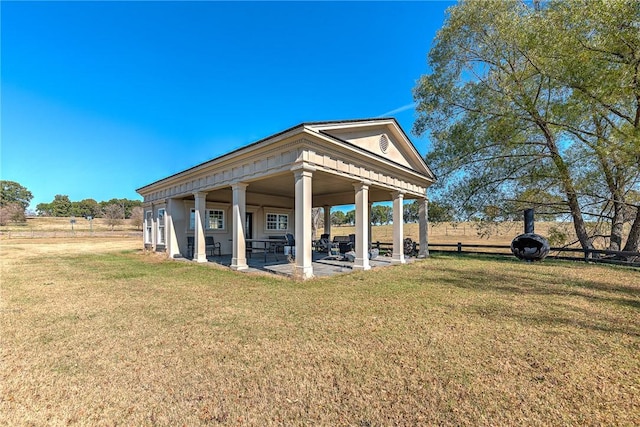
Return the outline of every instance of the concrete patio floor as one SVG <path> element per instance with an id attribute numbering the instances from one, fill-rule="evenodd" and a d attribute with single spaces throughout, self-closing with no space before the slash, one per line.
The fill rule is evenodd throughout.
<path id="1" fill-rule="evenodd" d="M 284 254 L 277 254 L 277 256 L 272 253 L 267 254 L 266 261 L 263 253 L 254 253 L 252 256 L 247 258 L 248 269 L 241 272 L 265 272 L 273 274 L 277 274 L 290 277 L 294 277 L 295 263 L 289 261 Z M 341 257 L 329 256 L 328 254 L 312 251 L 312 259 L 313 271 L 315 277 L 324 277 L 353 272 L 353 263 L 342 259 Z M 228 267 L 231 265 L 231 255 L 224 255 L 220 256 L 206 256 L 209 262 Z M 369 261 L 372 269 L 391 265 L 391 257 L 380 256 Z M 407 264 L 412 262 L 416 259 L 407 257 Z"/>

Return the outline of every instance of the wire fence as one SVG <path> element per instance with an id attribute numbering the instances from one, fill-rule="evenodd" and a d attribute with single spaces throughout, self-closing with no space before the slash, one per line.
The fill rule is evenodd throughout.
<path id="1" fill-rule="evenodd" d="M 55 230 L 51 231 L 33 230 L 25 230 L 15 231 L 9 230 L 7 231 L 0 231 L 0 237 L 8 239 L 25 239 L 48 238 L 88 238 L 129 237 L 134 238 L 134 237 L 142 239 L 142 231 L 122 231 L 118 230 L 114 231 L 87 231 Z"/>

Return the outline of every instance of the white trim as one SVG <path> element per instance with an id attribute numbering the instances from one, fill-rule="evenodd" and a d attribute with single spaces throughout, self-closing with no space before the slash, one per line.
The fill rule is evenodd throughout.
<path id="1" fill-rule="evenodd" d="M 290 215 L 289 211 L 284 212 L 280 212 L 276 209 L 272 209 L 268 210 L 265 209 L 265 217 L 264 228 L 266 233 L 273 232 L 285 232 L 290 230 Z M 269 215 L 276 216 L 275 221 L 269 221 Z M 286 222 L 286 227 L 284 228 L 281 227 L 283 217 Z M 276 228 L 269 228 L 270 222 L 276 226 Z"/>
<path id="2" fill-rule="evenodd" d="M 227 207 L 215 207 L 211 208 L 205 209 L 205 231 L 218 232 L 227 232 Z M 210 228 L 210 216 L 213 211 L 217 211 L 222 213 L 222 228 Z M 187 232 L 193 232 L 195 228 L 195 208 L 190 208 L 189 213 L 187 224 Z"/>

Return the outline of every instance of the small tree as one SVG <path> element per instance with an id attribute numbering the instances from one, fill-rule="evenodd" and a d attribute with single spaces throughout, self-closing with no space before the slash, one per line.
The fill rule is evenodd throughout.
<path id="1" fill-rule="evenodd" d="M 107 226 L 108 224 L 113 232 L 115 226 L 121 224 L 123 220 L 124 211 L 121 205 L 115 204 L 110 204 L 105 207 L 103 211 L 103 215 L 106 220 Z"/>
<path id="2" fill-rule="evenodd" d="M 142 230 L 143 225 L 144 221 L 144 211 L 142 207 L 138 206 L 136 206 L 131 210 L 131 214 L 130 218 L 131 220 L 131 224 L 136 228 Z"/>
<path id="3" fill-rule="evenodd" d="M 331 213 L 331 221 L 332 225 L 340 226 L 341 225 L 345 224 L 345 216 L 344 212 L 337 210 Z"/>

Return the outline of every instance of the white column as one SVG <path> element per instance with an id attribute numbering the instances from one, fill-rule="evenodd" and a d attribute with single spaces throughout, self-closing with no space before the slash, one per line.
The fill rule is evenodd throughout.
<path id="1" fill-rule="evenodd" d="M 391 262 L 395 264 L 402 264 L 406 263 L 403 251 L 403 242 L 404 234 L 403 227 L 404 223 L 403 212 L 403 205 L 404 193 L 400 192 L 392 192 L 393 202 L 393 249 Z"/>
<path id="2" fill-rule="evenodd" d="M 356 236 L 355 247 L 356 256 L 353 268 L 359 270 L 366 270 L 370 269 L 369 257 L 368 224 L 370 223 L 368 198 L 369 186 L 368 182 L 354 184 L 355 192 L 355 218 Z"/>
<path id="3" fill-rule="evenodd" d="M 180 250 L 174 223 L 175 210 L 182 207 L 181 203 L 174 199 L 168 199 L 166 204 L 165 223 L 167 240 L 166 245 L 166 249 L 168 257 L 173 258 L 180 254 Z"/>
<path id="4" fill-rule="evenodd" d="M 236 270 L 243 270 L 247 269 L 245 233 L 244 229 L 245 225 L 246 211 L 246 189 L 249 184 L 241 183 L 235 183 L 232 187 L 232 258 L 230 268 Z"/>
<path id="5" fill-rule="evenodd" d="M 151 224 L 152 226 L 151 231 L 151 245 L 152 251 L 156 251 L 157 245 L 157 226 L 156 209 L 154 205 L 152 203 L 151 208 L 151 213 L 152 211 L 151 220 Z"/>
<path id="6" fill-rule="evenodd" d="M 427 198 L 423 198 L 418 200 L 419 206 L 419 249 L 418 258 L 424 258 L 429 257 L 428 242 L 428 202 Z"/>
<path id="7" fill-rule="evenodd" d="M 312 179 L 314 168 L 303 165 L 294 171 L 295 183 L 295 252 L 296 269 L 295 274 L 304 279 L 313 277 L 312 254 L 312 241 L 311 237 L 312 225 Z"/>
<path id="8" fill-rule="evenodd" d="M 324 233 L 330 235 L 331 235 L 331 206 L 329 205 L 325 205 L 323 206 L 324 216 Z"/>
<path id="9" fill-rule="evenodd" d="M 368 205 L 368 213 L 369 211 L 368 220 L 368 240 L 371 245 L 372 239 L 372 206 L 373 202 L 369 202 Z"/>
<path id="10" fill-rule="evenodd" d="M 205 230 L 206 193 L 202 192 L 194 193 L 195 203 L 195 217 L 194 240 L 194 260 L 198 262 L 207 262 L 206 253 Z"/>

